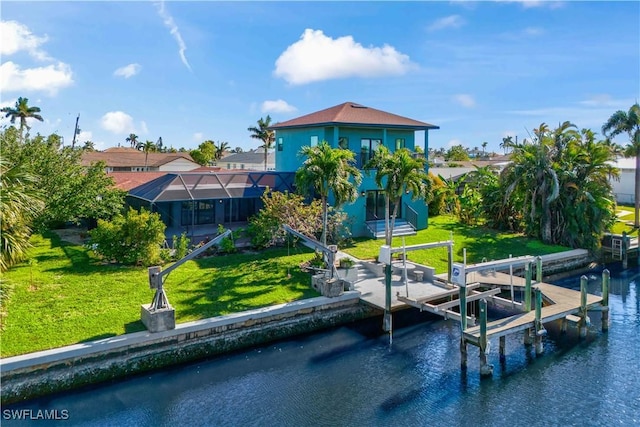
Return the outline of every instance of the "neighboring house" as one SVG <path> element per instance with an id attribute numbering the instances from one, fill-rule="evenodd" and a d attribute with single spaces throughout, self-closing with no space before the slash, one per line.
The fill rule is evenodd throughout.
<path id="1" fill-rule="evenodd" d="M 165 153 L 149 152 L 148 154 L 141 151 L 125 147 L 114 147 L 103 151 L 85 152 L 82 156 L 82 164 L 87 166 L 96 162 L 103 161 L 106 165 L 106 172 L 128 172 L 161 171 L 171 172 L 180 171 L 188 171 L 196 169 L 201 166 L 194 161 L 188 153 Z"/>
<path id="2" fill-rule="evenodd" d="M 299 155 L 302 146 L 314 146 L 324 139 L 332 146 L 351 150 L 355 153 L 356 163 L 363 173 L 363 181 L 357 192 L 361 195 L 353 204 L 345 204 L 342 209 L 353 219 L 353 236 L 374 235 L 385 215 L 384 193 L 374 182 L 375 170 L 368 175 L 362 170 L 363 166 L 373 155 L 378 146 L 386 145 L 392 152 L 400 148 L 406 148 L 413 151 L 418 145 L 424 153 L 428 152 L 429 130 L 440 128 L 438 126 L 367 107 L 352 102 L 348 102 L 333 107 L 276 124 L 269 128 L 276 131 L 276 171 L 286 171 L 295 172 L 303 162 Z M 428 219 L 427 204 L 423 200 L 412 201 L 409 193 L 403 197 L 398 213 L 398 218 L 406 220 L 417 230 L 426 228 Z M 417 131 L 421 137 L 416 138 Z"/>
<path id="3" fill-rule="evenodd" d="M 636 160 L 634 156 L 633 158 L 620 158 L 612 164 L 620 170 L 620 177 L 619 181 L 615 179 L 610 179 L 610 182 L 613 188 L 617 203 L 626 204 L 635 204 L 635 164 Z"/>
<path id="4" fill-rule="evenodd" d="M 232 153 L 227 155 L 217 162 L 217 166 L 231 170 L 241 169 L 239 170 L 254 170 L 265 171 L 264 155 L 264 149 L 258 149 L 240 153 Z M 267 170 L 271 171 L 275 170 L 275 154 L 270 150 L 267 155 Z"/>

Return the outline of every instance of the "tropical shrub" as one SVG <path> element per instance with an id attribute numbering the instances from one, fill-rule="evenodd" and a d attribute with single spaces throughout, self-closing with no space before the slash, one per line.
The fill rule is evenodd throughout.
<path id="1" fill-rule="evenodd" d="M 165 239 L 164 231 L 166 227 L 160 218 L 160 214 L 150 212 L 142 208 L 139 212 L 131 207 L 125 215 L 117 215 L 112 221 L 98 220 L 98 226 L 89 232 L 90 238 L 89 244 L 92 250 L 106 261 L 110 262 L 114 261 L 122 264 L 133 265 L 152 265 L 161 262 L 161 245 Z"/>

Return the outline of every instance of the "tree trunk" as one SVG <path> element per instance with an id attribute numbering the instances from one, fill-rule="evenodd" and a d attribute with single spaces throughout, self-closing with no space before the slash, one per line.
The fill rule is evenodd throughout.
<path id="1" fill-rule="evenodd" d="M 264 167 L 265 169 L 263 170 L 267 171 L 267 152 L 266 143 L 265 141 L 264 154 L 264 161 L 265 165 Z"/>
<path id="2" fill-rule="evenodd" d="M 321 239 L 322 243 L 326 248 L 327 244 L 327 223 L 328 219 L 327 217 L 328 215 L 327 200 L 326 196 L 322 195 L 321 200 L 323 211 L 323 227 L 322 237 Z"/>
<path id="3" fill-rule="evenodd" d="M 390 200 L 389 196 L 385 193 L 385 241 L 386 245 L 391 246 L 391 242 L 392 238 L 391 239 L 390 220 Z"/>

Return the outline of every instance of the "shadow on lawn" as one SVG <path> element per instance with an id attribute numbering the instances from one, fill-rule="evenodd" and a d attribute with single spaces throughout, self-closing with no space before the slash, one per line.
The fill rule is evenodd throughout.
<path id="1" fill-rule="evenodd" d="M 57 271 L 76 274 L 80 273 L 89 274 L 94 273 L 107 274 L 120 272 L 124 269 L 136 269 L 139 267 L 131 266 L 126 266 L 118 264 L 105 264 L 95 258 L 90 256 L 88 249 L 70 242 L 63 240 L 55 233 L 48 231 L 42 236 L 50 240 L 52 249 L 58 247 L 62 249 L 66 257 L 70 262 L 71 266 L 66 266 L 48 269 L 47 271 Z M 47 260 L 56 260 L 55 256 L 44 255 L 36 258 L 39 262 L 43 262 Z"/>
<path id="2" fill-rule="evenodd" d="M 210 280 L 203 280 L 201 285 L 196 289 L 182 290 L 192 278 L 183 277 L 169 285 L 175 288 L 174 299 L 178 306 L 179 316 L 205 318 L 254 309 L 285 302 L 284 298 L 295 299 L 308 298 L 320 295 L 310 285 L 310 275 L 300 270 L 293 260 L 284 261 L 279 257 L 287 257 L 287 250 L 275 249 L 256 254 L 240 254 L 203 258 L 194 260 L 202 270 L 210 271 Z M 278 295 L 282 292 L 285 296 Z"/>

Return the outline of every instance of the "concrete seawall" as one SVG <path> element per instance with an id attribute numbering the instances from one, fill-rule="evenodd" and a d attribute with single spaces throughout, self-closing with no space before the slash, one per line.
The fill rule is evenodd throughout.
<path id="1" fill-rule="evenodd" d="M 380 314 L 359 301 L 360 292 L 346 292 L 341 296 L 334 298 L 319 297 L 235 314 L 180 324 L 172 330 L 157 333 L 141 332 L 118 336 L 35 353 L 0 359 L 1 399 L 3 405 L 127 376 L 168 366 L 200 359 L 338 325 Z"/>

